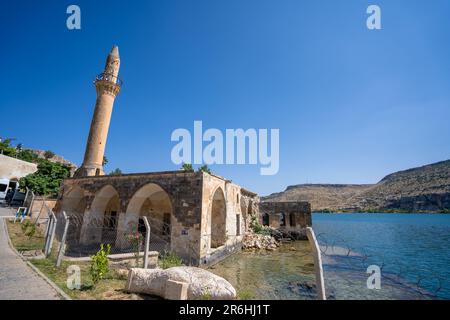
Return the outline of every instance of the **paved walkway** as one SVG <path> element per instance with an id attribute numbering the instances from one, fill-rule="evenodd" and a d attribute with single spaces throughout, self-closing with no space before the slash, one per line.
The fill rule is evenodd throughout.
<path id="1" fill-rule="evenodd" d="M 55 290 L 43 279 L 39 276 L 21 259 L 12 251 L 8 243 L 8 239 L 5 230 L 6 224 L 5 216 L 10 216 L 15 213 L 10 209 L 0 207 L 0 300 L 53 300 L 60 299 Z"/>

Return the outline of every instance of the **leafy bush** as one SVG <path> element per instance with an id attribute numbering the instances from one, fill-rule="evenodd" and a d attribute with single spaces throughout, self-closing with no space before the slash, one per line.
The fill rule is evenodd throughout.
<path id="1" fill-rule="evenodd" d="M 4 139 L 0 138 L 0 154 L 7 155 L 5 156 L 15 157 L 17 152 L 16 148 L 13 147 L 11 143 L 13 139 L 9 138 Z"/>
<path id="2" fill-rule="evenodd" d="M 104 278 L 109 272 L 109 263 L 108 256 L 110 253 L 111 246 L 108 243 L 105 251 L 103 244 L 101 244 L 100 249 L 95 255 L 91 256 L 92 261 L 90 269 L 90 274 L 94 285 L 98 283 L 98 281 Z"/>
<path id="3" fill-rule="evenodd" d="M 27 187 L 34 192 L 38 194 L 43 195 L 57 196 L 59 191 L 62 180 L 70 176 L 70 171 L 67 167 L 63 165 L 58 163 L 54 163 L 47 160 L 40 159 L 37 172 L 34 173 L 20 179 L 19 183 L 22 189 Z"/>
<path id="4" fill-rule="evenodd" d="M 25 235 L 30 239 L 35 235 L 36 231 L 36 224 L 33 223 L 28 220 L 25 220 L 21 225 L 22 230 Z"/>
<path id="5" fill-rule="evenodd" d="M 205 172 L 211 174 L 211 170 L 210 169 L 207 165 L 205 165 L 201 166 L 198 170 L 198 172 Z"/>
<path id="6" fill-rule="evenodd" d="M 39 158 L 38 155 L 37 155 L 31 150 L 25 149 L 27 150 L 21 150 L 21 151 L 17 153 L 17 158 L 24 161 L 34 163 L 38 162 Z"/>
<path id="7" fill-rule="evenodd" d="M 192 164 L 187 163 L 183 163 L 181 170 L 184 171 L 189 172 L 193 172 L 194 170 Z"/>
<path id="8" fill-rule="evenodd" d="M 257 221 L 256 217 L 253 217 L 251 222 L 250 226 L 254 233 L 258 234 L 267 235 L 271 235 L 270 228 L 264 226 Z"/>
<path id="9" fill-rule="evenodd" d="M 170 252 L 165 251 L 160 257 L 159 260 L 159 266 L 163 269 L 167 269 L 173 267 L 179 266 L 183 266 L 184 264 L 182 259 L 175 254 Z"/>
<path id="10" fill-rule="evenodd" d="M 112 176 L 119 176 L 123 174 L 121 170 L 118 168 L 116 168 L 116 169 L 110 172 L 109 175 Z"/>

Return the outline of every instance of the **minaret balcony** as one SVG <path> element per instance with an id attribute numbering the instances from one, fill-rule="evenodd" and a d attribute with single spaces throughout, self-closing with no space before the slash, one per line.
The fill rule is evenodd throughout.
<path id="1" fill-rule="evenodd" d="M 95 81 L 93 82 L 104 81 L 105 81 L 113 83 L 119 86 L 120 87 L 122 86 L 123 82 L 119 77 L 114 75 L 115 74 L 107 73 L 102 73 L 98 75 L 97 74 Z"/>

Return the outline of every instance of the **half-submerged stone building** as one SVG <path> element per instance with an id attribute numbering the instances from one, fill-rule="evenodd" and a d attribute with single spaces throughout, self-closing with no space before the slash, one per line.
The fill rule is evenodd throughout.
<path id="1" fill-rule="evenodd" d="M 240 249 L 244 234 L 249 228 L 251 221 L 256 220 L 262 222 L 259 212 L 259 196 L 221 177 L 204 172 L 177 171 L 128 174 L 116 176 L 104 176 L 102 162 L 114 99 L 120 90 L 120 81 L 118 77 L 120 61 L 117 47 L 113 47 L 106 64 L 104 72 L 95 81 L 97 92 L 97 100 L 83 163 L 73 178 L 64 179 L 55 211 L 60 215 L 64 211 L 70 218 L 70 234 L 73 243 L 69 243 L 69 251 L 75 247 L 84 248 L 97 248 L 100 243 L 110 243 L 116 251 L 130 252 L 130 236 L 141 231 L 144 215 L 150 222 L 151 233 L 150 243 L 151 249 L 171 251 L 190 263 L 196 265 L 208 265 L 214 263 Z M 304 228 L 310 224 L 310 207 L 289 206 L 295 213 L 296 228 Z M 277 205 L 264 204 L 263 208 L 269 215 L 280 217 L 275 212 L 279 209 Z"/>

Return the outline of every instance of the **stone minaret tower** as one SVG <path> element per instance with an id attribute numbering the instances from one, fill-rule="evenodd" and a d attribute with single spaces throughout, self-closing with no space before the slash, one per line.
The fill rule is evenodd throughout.
<path id="1" fill-rule="evenodd" d="M 104 72 L 98 76 L 94 82 L 96 88 L 97 96 L 94 114 L 92 120 L 83 163 L 81 167 L 75 173 L 74 177 L 95 176 L 104 175 L 103 166 L 103 159 L 110 122 L 114 101 L 121 88 L 121 81 L 118 77 L 120 62 L 119 54 L 117 46 L 113 46 L 107 58 Z"/>

